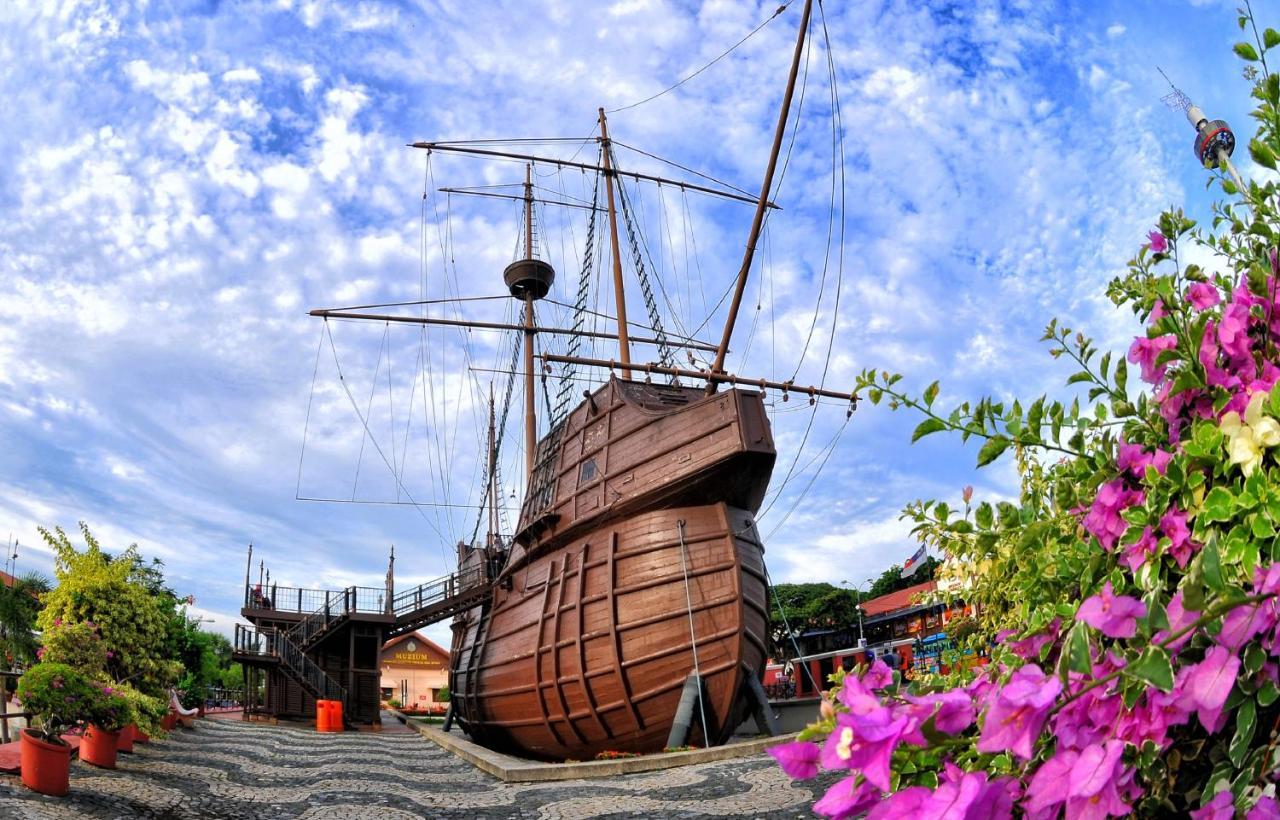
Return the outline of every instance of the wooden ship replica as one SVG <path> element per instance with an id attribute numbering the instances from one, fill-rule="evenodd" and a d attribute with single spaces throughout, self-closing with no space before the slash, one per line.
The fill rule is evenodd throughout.
<path id="1" fill-rule="evenodd" d="M 491 395 L 485 496 L 490 530 L 484 543 L 459 543 L 457 572 L 391 597 L 384 640 L 452 617 L 449 725 L 455 722 L 474 740 L 491 748 L 545 760 L 589 759 L 604 751 L 655 752 L 667 746 L 724 744 L 749 712 L 761 727 L 773 727 L 761 681 L 766 661 L 767 588 L 761 539 L 755 521 L 777 459 L 763 392 L 840 399 L 852 413 L 855 395 L 726 373 L 725 360 L 765 218 L 801 59 L 813 3 L 806 0 L 760 196 L 619 169 L 603 108 L 599 110 L 596 164 L 501 151 L 471 143 L 415 142 L 418 149 L 526 162 L 523 201 L 523 253 L 502 274 L 507 291 L 521 305 L 521 323 L 501 324 L 343 309 L 314 309 L 310 314 L 328 319 L 465 326 L 514 332 L 523 339 L 525 495 L 513 534 L 506 540 L 498 533 L 498 456 Z M 619 201 L 626 207 L 623 179 L 671 186 L 753 204 L 754 213 L 720 341 L 714 345 L 665 333 L 653 309 L 649 285 L 642 280 L 654 337 L 633 337 L 627 313 L 618 225 Z M 581 169 L 599 175 L 590 214 L 607 213 L 616 315 L 617 359 L 578 356 L 580 339 L 610 335 L 538 325 L 534 306 L 550 292 L 556 272 L 535 253 L 533 168 L 540 164 Z M 561 379 L 559 399 L 537 436 L 537 360 L 543 367 L 600 368 L 610 377 L 569 410 L 571 377 Z M 671 348 L 714 353 L 714 363 L 704 368 L 675 366 Z M 536 351 L 536 340 L 547 334 L 568 336 L 568 354 Z M 636 363 L 631 356 L 632 344 L 656 345 L 663 354 L 658 362 Z M 576 315 L 584 309 L 586 262 Z"/>

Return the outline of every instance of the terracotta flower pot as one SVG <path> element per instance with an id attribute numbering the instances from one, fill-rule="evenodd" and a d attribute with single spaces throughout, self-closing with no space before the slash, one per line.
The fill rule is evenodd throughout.
<path id="1" fill-rule="evenodd" d="M 20 735 L 20 748 L 21 780 L 25 786 L 39 793 L 54 796 L 65 796 L 69 790 L 69 775 L 71 747 L 66 744 L 57 744 L 48 742 L 33 735 L 31 729 L 23 729 Z"/>
<path id="2" fill-rule="evenodd" d="M 137 729 L 134 724 L 128 724 L 120 730 L 117 745 L 117 751 L 124 753 L 132 753 L 134 744 L 136 737 Z"/>
<path id="3" fill-rule="evenodd" d="M 171 731 L 175 728 L 177 721 L 177 717 L 175 713 L 169 711 L 164 717 L 161 722 L 161 726 L 166 732 Z"/>
<path id="4" fill-rule="evenodd" d="M 86 731 L 79 747 L 79 753 L 80 759 L 97 767 L 112 769 L 116 768 L 117 750 L 117 745 L 120 732 L 107 732 L 91 724 Z"/>

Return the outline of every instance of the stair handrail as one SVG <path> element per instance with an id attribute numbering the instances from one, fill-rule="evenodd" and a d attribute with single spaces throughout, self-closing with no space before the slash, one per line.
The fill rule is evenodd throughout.
<path id="1" fill-rule="evenodd" d="M 399 619 L 437 603 L 442 603 L 451 598 L 469 597 L 478 589 L 488 585 L 490 579 L 486 566 L 478 566 L 451 573 L 445 576 L 422 583 L 415 587 L 395 595 L 392 600 L 392 613 Z"/>

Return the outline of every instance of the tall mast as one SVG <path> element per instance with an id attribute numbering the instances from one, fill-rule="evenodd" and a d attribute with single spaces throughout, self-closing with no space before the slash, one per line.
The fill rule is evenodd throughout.
<path id="1" fill-rule="evenodd" d="M 799 67 L 811 14 L 812 0 L 806 0 L 800 22 L 789 76 L 777 122 L 771 153 L 748 238 L 744 257 L 738 276 L 725 327 L 712 369 L 713 373 L 723 373 L 725 359 L 746 286 L 769 197 L 778 158 L 788 119 Z M 716 382 L 708 382 L 708 391 L 714 391 Z"/>
<path id="2" fill-rule="evenodd" d="M 613 273 L 618 329 L 619 359 L 622 364 L 622 374 L 624 378 L 631 378 L 630 357 L 626 310 L 614 193 L 614 181 L 617 177 L 612 167 L 611 144 L 607 130 L 607 120 L 604 109 L 600 106 L 599 113 L 604 174 L 606 183 L 608 213 L 611 238 Z"/>
<path id="3" fill-rule="evenodd" d="M 525 306 L 524 315 L 524 325 L 525 435 L 526 479 L 531 479 L 534 468 L 536 443 L 535 388 L 533 350 L 535 327 L 533 305 L 534 298 L 532 292 L 526 291 L 524 295 Z M 526 164 L 526 179 L 524 185 L 525 211 L 525 238 L 526 260 L 533 260 L 533 198 L 531 176 L 532 164 Z"/>
<path id="4" fill-rule="evenodd" d="M 497 522 L 496 506 L 497 502 L 496 481 L 497 474 L 496 465 L 495 411 L 494 406 L 493 389 L 491 383 L 489 399 L 488 450 L 488 460 L 489 482 L 488 490 L 489 502 L 489 531 L 486 546 L 490 548 L 494 546 L 497 532 Z"/>

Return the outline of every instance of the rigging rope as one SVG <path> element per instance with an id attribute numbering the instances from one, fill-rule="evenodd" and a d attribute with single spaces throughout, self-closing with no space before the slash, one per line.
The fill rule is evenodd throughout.
<path id="1" fill-rule="evenodd" d="M 624 185 L 618 185 L 621 206 L 634 268 L 641 287 L 642 294 L 654 334 L 659 354 L 659 364 L 668 367 L 674 366 L 674 355 L 665 333 L 658 308 L 645 267 L 639 243 L 637 239 L 630 202 Z M 673 379 L 677 384 L 679 379 Z"/>
<path id="2" fill-rule="evenodd" d="M 506 385 L 502 405 L 501 421 L 497 426 L 497 435 L 494 446 L 495 459 L 492 468 L 486 465 L 486 486 L 489 479 L 500 485 L 497 470 L 507 425 L 507 421 L 517 373 L 516 369 L 518 364 L 521 351 L 521 335 L 513 332 L 511 360 L 508 370 L 509 374 Z M 479 530 L 490 501 L 486 492 L 484 502 L 480 505 L 475 526 L 469 543 L 476 543 Z M 505 505 L 500 505 L 500 510 L 505 509 Z"/>
<path id="3" fill-rule="evenodd" d="M 592 274 L 595 264 L 595 232 L 600 190 L 598 171 L 594 181 L 592 202 L 575 302 L 572 327 L 573 333 L 569 338 L 566 356 L 577 357 L 581 347 L 581 335 L 586 319 L 588 298 Z M 568 410 L 572 392 L 572 382 L 576 373 L 576 366 L 570 361 L 561 376 L 555 407 L 549 418 L 551 429 L 559 426 Z"/>
<path id="4" fill-rule="evenodd" d="M 691 640 L 691 646 L 695 677 L 699 686 L 698 701 L 702 724 L 704 746 L 710 747 L 711 740 L 707 727 L 704 698 L 703 682 L 700 673 L 697 641 L 689 581 L 687 548 L 685 540 L 685 519 L 678 519 L 677 524 L 681 554 L 681 559 Z"/>
<path id="5" fill-rule="evenodd" d="M 774 12 L 771 16 L 763 21 L 744 37 L 712 60 L 677 82 L 657 93 L 637 102 L 607 111 L 606 113 L 614 113 L 634 108 L 661 97 L 674 90 L 703 72 L 745 43 L 769 23 L 784 12 L 793 0 L 785 0 Z"/>

